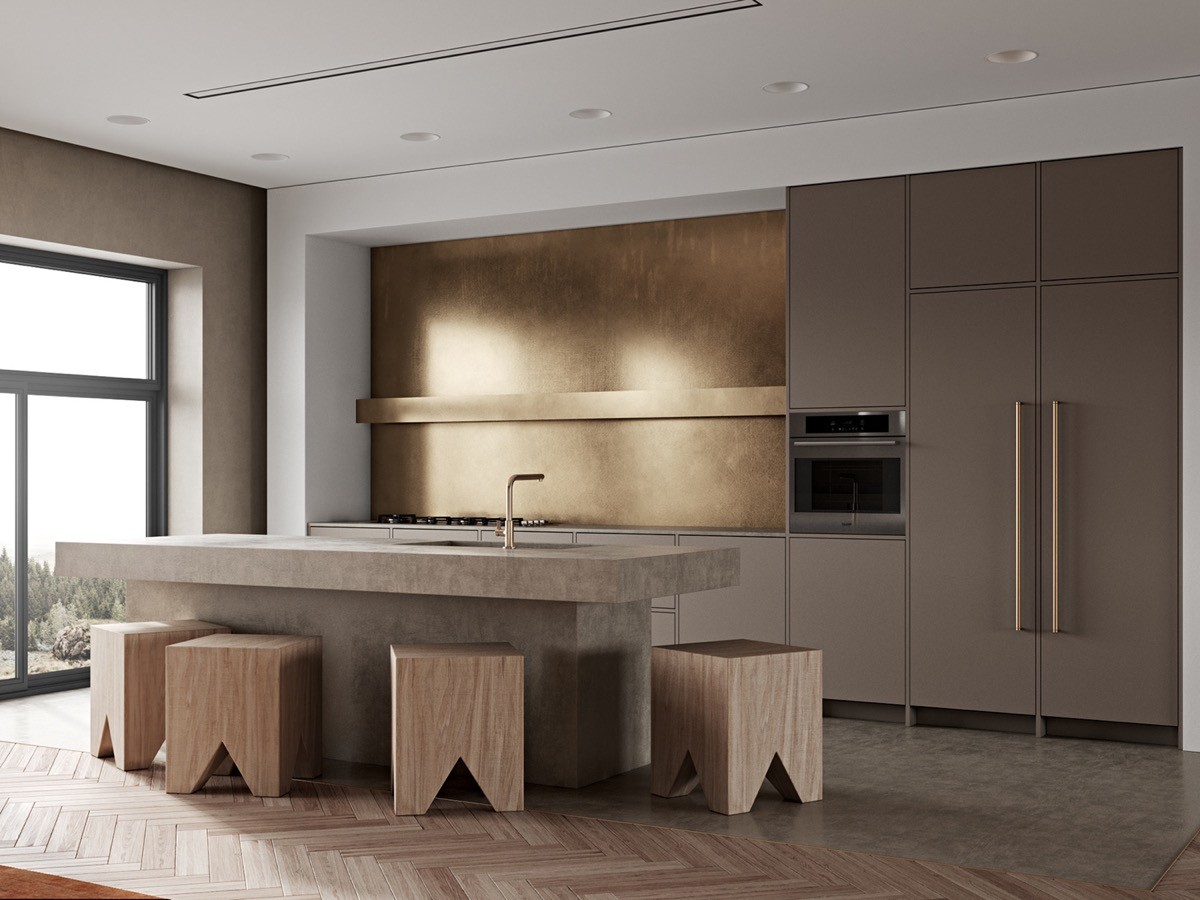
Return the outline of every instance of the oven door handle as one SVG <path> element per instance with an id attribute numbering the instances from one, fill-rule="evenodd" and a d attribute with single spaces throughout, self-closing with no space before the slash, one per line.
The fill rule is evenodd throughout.
<path id="1" fill-rule="evenodd" d="M 810 440 L 806 441 L 793 441 L 792 446 L 853 447 L 872 446 L 896 446 L 900 442 L 896 440 L 873 440 L 839 441 Z"/>

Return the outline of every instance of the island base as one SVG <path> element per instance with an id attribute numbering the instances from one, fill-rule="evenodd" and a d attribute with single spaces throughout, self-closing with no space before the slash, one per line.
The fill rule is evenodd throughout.
<path id="1" fill-rule="evenodd" d="M 128 581 L 126 599 L 128 620 L 198 619 L 223 624 L 240 633 L 319 635 L 323 641 L 323 742 L 326 757 L 387 766 L 390 759 L 390 649 L 391 644 L 507 641 L 525 655 L 525 780 L 533 784 L 577 788 L 650 763 L 650 601 L 619 603 L 581 603 L 164 582 Z"/>

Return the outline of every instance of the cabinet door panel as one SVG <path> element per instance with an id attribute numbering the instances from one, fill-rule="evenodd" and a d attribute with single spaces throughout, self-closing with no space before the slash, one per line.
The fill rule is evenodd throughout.
<path id="1" fill-rule="evenodd" d="M 911 298 L 911 398 L 909 424 L 910 518 L 911 703 L 921 706 L 1026 714 L 1035 712 L 1034 529 L 1034 402 L 1036 398 L 1036 289 L 1022 288 L 916 295 Z M 1023 402 L 1020 468 L 1022 475 L 1021 543 L 1017 545 L 1015 498 L 1017 463 L 1015 401 Z M 1022 631 L 1016 631 L 1016 562 L 1021 562 Z"/>
<path id="2" fill-rule="evenodd" d="M 665 646 L 677 643 L 676 638 L 676 612 L 669 610 L 651 609 L 651 646 Z"/>
<path id="3" fill-rule="evenodd" d="M 1036 278 L 1036 165 L 1025 164 L 916 175 L 910 181 L 910 276 L 912 288 L 976 285 L 1032 281 Z"/>
<path id="4" fill-rule="evenodd" d="M 675 546 L 675 534 L 655 533 L 610 533 L 604 532 L 596 533 L 578 532 L 577 543 L 582 544 L 615 545 L 648 546 Z M 672 596 L 653 598 L 651 608 L 675 610 L 677 602 L 676 597 Z M 672 634 L 674 629 L 674 615 L 671 619 Z M 666 628 L 661 623 L 655 628 Z"/>
<path id="5" fill-rule="evenodd" d="M 390 529 L 386 526 L 373 527 L 369 526 L 309 526 L 308 532 L 309 536 L 344 538 L 350 538 L 362 540 L 390 540 Z"/>
<path id="6" fill-rule="evenodd" d="M 1179 520 L 1178 341 L 1178 288 L 1175 279 L 1050 287 L 1042 289 L 1042 387 L 1044 436 L 1042 706 L 1044 715 L 1160 725 L 1177 725 Z M 1059 634 L 1051 633 L 1053 588 L 1052 465 L 1052 400 L 1059 400 Z"/>
<path id="7" fill-rule="evenodd" d="M 791 643 L 819 649 L 823 652 L 824 697 L 830 699 L 903 705 L 905 701 L 905 542 L 900 540 L 794 538 L 789 540 Z"/>
<path id="8" fill-rule="evenodd" d="M 1179 271 L 1178 243 L 1179 207 L 1178 150 L 1158 151 L 1055 161 L 1042 163 L 1042 279 L 1055 279 L 1170 273 Z"/>
<path id="9" fill-rule="evenodd" d="M 903 177 L 795 187 L 789 190 L 790 407 L 902 406 L 905 400 L 905 185 Z"/>
<path id="10" fill-rule="evenodd" d="M 399 541 L 410 542 L 450 541 L 455 540 L 461 541 L 472 540 L 479 540 L 479 530 L 469 530 L 461 528 L 433 528 L 425 529 L 406 526 L 392 528 L 392 538 Z"/>
<path id="11" fill-rule="evenodd" d="M 523 544 L 569 544 L 574 543 L 572 532 L 555 532 L 547 531 L 540 527 L 532 528 L 522 528 L 518 525 L 515 536 L 515 544 L 519 547 Z M 504 538 L 495 534 L 493 528 L 484 528 L 481 533 L 481 540 L 486 543 L 492 543 L 503 546 Z"/>
<path id="12" fill-rule="evenodd" d="M 740 552 L 740 584 L 736 587 L 679 595 L 679 641 L 683 643 L 743 638 L 776 643 L 784 643 L 786 622 L 785 565 L 785 540 L 781 537 L 733 537 L 690 535 L 680 535 L 679 545 L 687 547 L 737 547 Z"/>

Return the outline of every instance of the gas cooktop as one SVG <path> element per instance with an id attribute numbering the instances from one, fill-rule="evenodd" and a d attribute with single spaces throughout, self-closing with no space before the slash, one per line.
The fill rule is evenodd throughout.
<path id="1" fill-rule="evenodd" d="M 429 516 L 409 514 L 382 514 L 377 517 L 377 521 L 382 524 L 459 526 L 493 527 L 503 521 L 503 517 L 461 516 Z M 514 516 L 514 525 L 521 527 L 539 527 L 553 524 L 545 520 L 540 519 L 532 520 Z"/>

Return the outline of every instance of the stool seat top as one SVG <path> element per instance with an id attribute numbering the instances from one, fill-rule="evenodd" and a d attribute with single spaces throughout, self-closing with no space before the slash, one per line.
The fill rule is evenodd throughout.
<path id="1" fill-rule="evenodd" d="M 391 645 L 392 659 L 407 658 L 415 659 L 422 658 L 456 658 L 525 656 L 508 642 L 492 642 L 490 643 L 445 643 L 395 644 Z"/>
<path id="2" fill-rule="evenodd" d="M 314 636 L 247 634 L 214 634 L 171 645 L 168 650 L 185 649 L 242 650 L 247 651 L 254 650 L 273 651 L 321 640 Z"/>
<path id="3" fill-rule="evenodd" d="M 734 659 L 794 653 L 806 653 L 813 652 L 815 648 L 810 648 L 742 639 L 679 644 L 655 647 L 655 651 L 663 650 Z"/>
<path id="4" fill-rule="evenodd" d="M 144 621 L 117 623 L 103 623 L 93 624 L 91 628 L 119 634 L 135 634 L 183 632 L 225 628 L 225 626 L 197 620 L 163 621 Z"/>

